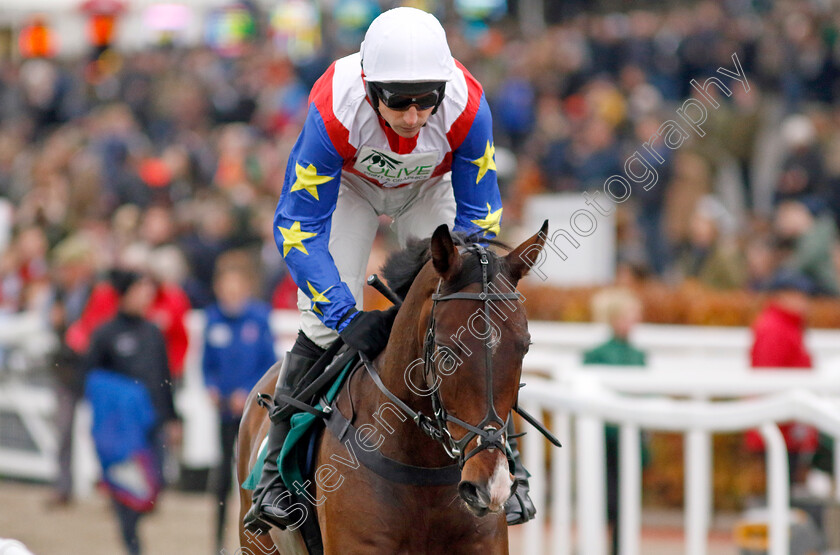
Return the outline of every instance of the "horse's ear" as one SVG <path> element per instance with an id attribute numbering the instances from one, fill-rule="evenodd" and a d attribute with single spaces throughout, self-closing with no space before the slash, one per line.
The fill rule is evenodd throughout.
<path id="1" fill-rule="evenodd" d="M 508 254 L 505 258 L 508 264 L 512 278 L 515 283 L 525 276 L 531 268 L 536 262 L 543 249 L 547 235 L 548 227 L 548 220 L 545 220 L 539 232 L 521 244 Z"/>
<path id="2" fill-rule="evenodd" d="M 433 265 L 436 271 L 444 280 L 448 280 L 457 274 L 461 266 L 461 258 L 454 244 L 447 225 L 442 223 L 434 232 L 431 239 L 430 247 Z"/>

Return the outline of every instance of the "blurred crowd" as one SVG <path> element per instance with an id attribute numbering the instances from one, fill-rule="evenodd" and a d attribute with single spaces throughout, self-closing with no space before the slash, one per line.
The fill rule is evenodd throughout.
<path id="1" fill-rule="evenodd" d="M 577 192 L 602 189 L 609 176 L 625 174 L 625 163 L 668 119 L 679 119 L 675 112 L 686 99 L 699 98 L 691 80 L 703 83 L 721 67 L 732 71 L 735 55 L 747 75 L 749 87 L 733 82 L 730 97 L 711 87 L 719 109 L 709 109 L 702 136 L 693 136 L 679 149 L 656 148 L 665 161 L 656 167 L 658 183 L 645 192 L 640 186 L 618 212 L 618 262 L 671 285 L 691 278 L 712 289 L 765 290 L 778 270 L 794 270 L 806 278 L 810 294 L 837 295 L 840 260 L 836 228 L 840 218 L 840 170 L 835 161 L 840 137 L 836 107 L 840 70 L 837 11 L 815 2 L 703 2 L 664 10 L 578 16 L 524 41 L 498 38 L 498 56 L 482 55 L 481 49 L 469 52 L 464 62 L 481 75 L 494 107 L 498 144 L 510 147 L 518 164 L 505 192 L 507 218 L 534 192 Z"/>
<path id="2" fill-rule="evenodd" d="M 276 308 L 295 308 L 296 290 L 273 241 L 272 220 L 288 157 L 305 117 L 309 88 L 333 59 L 352 52 L 327 39 L 318 54 L 293 61 L 270 40 L 257 38 L 234 55 L 221 55 L 209 47 L 179 47 L 171 43 L 139 52 L 97 51 L 95 58 L 0 61 L 0 316 L 32 309 L 47 314 L 63 341 L 56 365 L 60 384 L 59 413 L 68 415 L 61 437 L 60 503 L 70 497 L 69 454 L 73 410 L 82 393 L 78 370 L 98 327 L 124 308 L 126 293 L 103 278 L 113 269 L 131 273 L 149 296 L 134 312 L 157 324 L 165 343 L 167 371 L 175 385 L 181 377 L 188 340 L 183 318 L 191 308 L 209 309 L 213 331 L 204 341 L 226 367 L 237 368 L 256 350 L 227 340 L 236 329 L 267 344 L 254 368 L 264 369 L 272 357 L 265 302 Z M 693 279 L 710 288 L 840 296 L 840 108 L 840 7 L 817 1 L 726 0 L 616 13 L 593 13 L 573 7 L 541 32 L 527 32 L 518 20 L 508 16 L 478 27 L 446 22 L 452 53 L 483 83 L 494 117 L 498 175 L 505 209 L 501 236 L 515 236 L 529 197 L 545 193 L 580 193 L 602 189 L 607 178 L 625 172 L 625 162 L 686 100 L 698 94 L 689 82 L 703 82 L 720 67 L 731 68 L 737 55 L 750 87 L 734 86 L 702 125 L 706 136 L 692 138 L 679 150 L 662 149 L 656 186 L 635 193 L 616 210 L 618 267 L 671 286 Z M 224 424 L 219 502 L 226 498 L 233 438 L 246 393 L 260 373 L 234 384 L 209 365 L 203 370 Z M 638 365 L 645 357 L 628 346 L 619 325 L 612 342 L 587 354 L 588 362 Z M 127 545 L 136 545 L 136 517 L 121 515 Z M 797 297 L 787 323 L 806 302 Z M 384 224 L 379 249 L 390 239 Z M 221 543 L 224 504 L 217 520 Z M 775 357 L 764 366 L 786 365 Z M 632 301 L 630 321 L 639 310 Z"/>
<path id="3" fill-rule="evenodd" d="M 573 13 L 539 33 L 524 34 L 516 19 L 502 18 L 475 33 L 451 21 L 448 31 L 453 52 L 483 84 L 494 113 L 498 168 L 505 208 L 505 228 L 515 231 L 529 195 L 544 192 L 579 192 L 601 188 L 608 177 L 623 172 L 624 162 L 693 92 L 690 80 L 704 81 L 719 67 L 730 67 L 735 53 L 749 78 L 749 91 L 737 85 L 703 125 L 706 137 L 693 137 L 681 150 L 665 150 L 656 186 L 636 194 L 618 210 L 618 261 L 641 274 L 672 284 L 693 278 L 712 288 L 764 289 L 780 267 L 800 273 L 812 294 L 837 295 L 840 255 L 836 230 L 840 212 L 840 115 L 833 103 L 840 90 L 840 12 L 821 2 L 730 2 L 700 2 L 661 10 L 603 14 Z M 0 65 L 0 310 L 7 312 L 48 307 L 52 280 L 76 279 L 74 273 L 95 275 L 114 266 L 142 268 L 159 283 L 182 289 L 192 308 L 203 308 L 213 301 L 212 276 L 216 258 L 229 249 L 246 249 L 259 265 L 259 297 L 278 307 L 293 307 L 294 291 L 272 239 L 271 218 L 281 186 L 287 157 L 303 121 L 309 88 L 323 69 L 348 50 L 327 44 L 318 55 L 294 63 L 269 40 L 256 40 L 236 56 L 220 56 L 209 48 L 164 46 L 133 53 L 107 52 L 94 61 L 33 59 Z M 68 241 L 77 248 L 57 248 Z"/>

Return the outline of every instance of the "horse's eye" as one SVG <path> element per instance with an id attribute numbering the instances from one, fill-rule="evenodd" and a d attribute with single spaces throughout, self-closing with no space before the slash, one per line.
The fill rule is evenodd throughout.
<path id="1" fill-rule="evenodd" d="M 522 344 L 522 348 L 521 348 L 523 355 L 523 356 L 528 353 L 531 345 L 533 345 L 533 341 L 529 340 L 528 341 Z"/>

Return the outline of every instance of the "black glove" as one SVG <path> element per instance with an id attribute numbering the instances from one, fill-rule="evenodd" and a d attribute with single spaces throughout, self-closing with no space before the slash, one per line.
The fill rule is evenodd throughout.
<path id="1" fill-rule="evenodd" d="M 387 344 L 391 329 L 398 310 L 396 306 L 384 311 L 377 310 L 359 312 L 339 334 L 345 344 L 364 353 L 371 361 L 377 357 Z"/>

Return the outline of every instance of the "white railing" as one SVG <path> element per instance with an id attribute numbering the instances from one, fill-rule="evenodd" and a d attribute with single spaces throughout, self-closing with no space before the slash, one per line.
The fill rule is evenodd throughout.
<path id="1" fill-rule="evenodd" d="M 0 410 L 13 420 L 9 429 L 3 431 L 4 435 L 11 435 L 14 430 L 18 436 L 13 438 L 14 445 L 0 445 L 0 474 L 48 481 L 56 472 L 55 454 L 56 443 L 51 416 L 54 412 L 55 400 L 52 391 L 43 387 L 33 387 L 26 384 L 27 373 L 34 364 L 42 364 L 55 342 L 54 336 L 47 327 L 44 318 L 35 312 L 17 314 L 0 314 Z"/>
<path id="2" fill-rule="evenodd" d="M 647 353 L 648 365 L 654 368 L 663 367 L 674 369 L 674 363 L 694 359 L 709 366 L 715 364 L 733 364 L 743 368 L 747 367 L 752 339 L 751 329 L 743 327 L 685 326 L 675 325 L 639 324 L 631 333 L 631 343 Z M 529 330 L 535 345 L 539 346 L 541 350 L 555 356 L 557 363 L 578 363 L 582 352 L 607 340 L 611 334 L 608 326 L 594 323 L 563 323 L 535 321 L 529 323 Z M 840 361 L 840 330 L 807 330 L 805 337 L 807 348 L 813 355 L 815 365 L 821 366 L 830 362 Z"/>
<path id="3" fill-rule="evenodd" d="M 840 393 L 840 382 L 829 370 L 813 372 L 785 371 L 725 373 L 714 371 L 688 379 L 675 371 L 670 378 L 662 372 L 594 369 L 564 372 L 564 381 L 526 377 L 527 386 L 520 391 L 520 402 L 534 414 L 549 413 L 551 425 L 565 447 L 554 451 L 550 470 L 545 467 L 545 441 L 533 431 L 523 438 L 525 464 L 531 472 L 531 494 L 538 507 L 544 508 L 538 519 L 526 525 L 524 552 L 531 554 L 551 553 L 561 555 L 572 554 L 572 513 L 576 512 L 577 552 L 594 555 L 606 554 L 604 422 L 620 425 L 620 547 L 622 555 L 635 555 L 640 552 L 641 472 L 639 433 L 641 429 L 681 432 L 685 435 L 685 538 L 687 555 L 705 554 L 711 507 L 711 434 L 719 432 L 735 432 L 759 427 L 767 446 L 771 555 L 779 555 L 788 552 L 788 476 L 785 443 L 775 423 L 793 419 L 813 425 L 834 438 L 840 438 L 840 405 L 815 393 L 834 395 Z M 678 400 L 667 398 L 640 398 L 617 394 L 614 390 L 630 393 L 689 396 L 701 398 L 763 395 L 757 398 L 736 401 Z M 526 356 L 526 369 L 546 370 L 544 359 Z M 575 504 L 572 500 L 572 476 L 576 484 Z M 552 503 L 549 512 L 546 495 L 550 487 Z M 838 465 L 835 458 L 835 477 L 840 477 Z M 840 483 L 834 492 L 840 497 Z"/>
<path id="4" fill-rule="evenodd" d="M 26 444 L 30 441 L 35 450 L 11 445 L 0 446 L 0 475 L 6 475 L 48 481 L 55 475 L 56 469 L 55 455 L 56 451 L 56 440 L 50 418 L 55 409 L 55 399 L 50 390 L 29 387 L 19 384 L 6 383 L 0 389 L 0 410 L 13 414 L 18 420 L 15 425 L 20 424 L 19 431 L 27 436 L 18 438 L 18 442 Z"/>
<path id="5" fill-rule="evenodd" d="M 524 368 L 527 374 L 547 377 L 560 382 L 587 380 L 596 380 L 606 388 L 615 392 L 634 395 L 650 395 L 683 396 L 700 400 L 714 398 L 762 395 L 800 389 L 840 395 L 840 361 L 811 369 L 769 368 L 753 369 L 749 365 L 732 363 L 722 365 L 706 364 L 701 361 L 687 357 L 674 366 L 666 368 L 632 367 L 620 367 L 603 365 L 584 365 L 579 361 L 558 366 L 552 355 L 543 351 L 535 345 L 525 359 Z"/>

